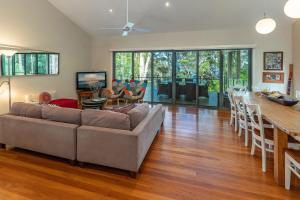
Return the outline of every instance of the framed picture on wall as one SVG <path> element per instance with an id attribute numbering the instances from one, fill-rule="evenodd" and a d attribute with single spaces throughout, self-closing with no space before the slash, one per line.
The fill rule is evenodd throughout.
<path id="1" fill-rule="evenodd" d="M 263 82 L 266 83 L 284 83 L 284 73 L 282 72 L 263 72 Z"/>
<path id="2" fill-rule="evenodd" d="M 282 71 L 283 69 L 283 52 L 264 52 L 264 70 L 271 71 Z"/>

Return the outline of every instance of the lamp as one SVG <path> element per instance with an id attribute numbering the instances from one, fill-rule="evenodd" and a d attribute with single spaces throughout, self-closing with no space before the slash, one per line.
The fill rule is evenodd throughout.
<path id="1" fill-rule="evenodd" d="M 2 86 L 6 84 L 8 85 L 9 93 L 9 111 L 11 111 L 11 87 L 10 78 L 6 81 L 4 81 L 0 83 L 0 90 Z"/>
<path id="2" fill-rule="evenodd" d="M 11 85 L 10 70 L 10 63 L 8 66 L 9 69 L 8 70 L 9 74 L 8 79 L 7 81 L 4 81 L 0 83 L 0 88 L 5 84 L 9 85 L 8 86 L 9 92 L 9 111 L 11 111 Z M 0 55 L 2 54 L 10 58 L 16 53 L 18 52 L 14 50 L 0 50 Z"/>
<path id="3" fill-rule="evenodd" d="M 300 0 L 288 0 L 285 5 L 284 10 L 285 13 L 288 17 L 293 18 L 300 18 Z"/>
<path id="4" fill-rule="evenodd" d="M 256 25 L 256 31 L 261 34 L 268 34 L 274 31 L 276 27 L 276 23 L 274 19 L 266 17 L 266 14 L 265 14 L 263 19 L 259 20 Z"/>

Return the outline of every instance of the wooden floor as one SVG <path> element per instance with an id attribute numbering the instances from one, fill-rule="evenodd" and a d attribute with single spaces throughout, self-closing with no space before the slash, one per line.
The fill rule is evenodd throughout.
<path id="1" fill-rule="evenodd" d="M 173 199 L 192 200 L 201 199 L 205 200 L 214 199 L 224 199 L 228 200 L 235 199 L 285 199 L 300 199 L 300 188 L 287 191 L 281 187 L 276 186 L 273 180 L 272 159 L 268 159 L 268 173 L 261 173 L 261 161 L 259 155 L 253 158 L 249 155 L 250 150 L 243 145 L 243 139 L 237 136 L 229 125 L 228 113 L 224 111 L 209 110 L 184 107 L 169 107 L 166 114 L 165 124 L 160 134 L 154 143 L 142 167 L 141 172 L 137 179 L 130 178 L 126 172 L 95 166 L 87 166 L 83 168 L 72 166 L 65 161 L 21 150 L 0 150 L 0 200 L 31 199 L 42 200 L 46 199 L 81 200 L 103 199 L 140 200 L 144 199 L 155 200 L 168 200 Z"/>

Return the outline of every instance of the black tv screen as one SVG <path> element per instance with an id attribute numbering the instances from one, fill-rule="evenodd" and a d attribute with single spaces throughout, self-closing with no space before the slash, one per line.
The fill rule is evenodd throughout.
<path id="1" fill-rule="evenodd" d="M 91 85 L 93 85 L 96 83 L 102 83 L 104 89 L 105 88 L 107 87 L 107 81 L 106 72 L 77 72 L 77 90 L 89 90 L 91 89 Z"/>

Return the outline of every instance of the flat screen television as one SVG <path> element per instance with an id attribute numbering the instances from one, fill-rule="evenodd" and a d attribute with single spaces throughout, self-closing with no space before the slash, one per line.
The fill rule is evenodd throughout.
<path id="1" fill-rule="evenodd" d="M 77 72 L 76 80 L 77 86 L 77 90 L 90 90 L 92 85 L 96 83 L 101 83 L 103 84 L 103 88 L 106 88 L 107 86 L 107 76 L 106 72 Z"/>

